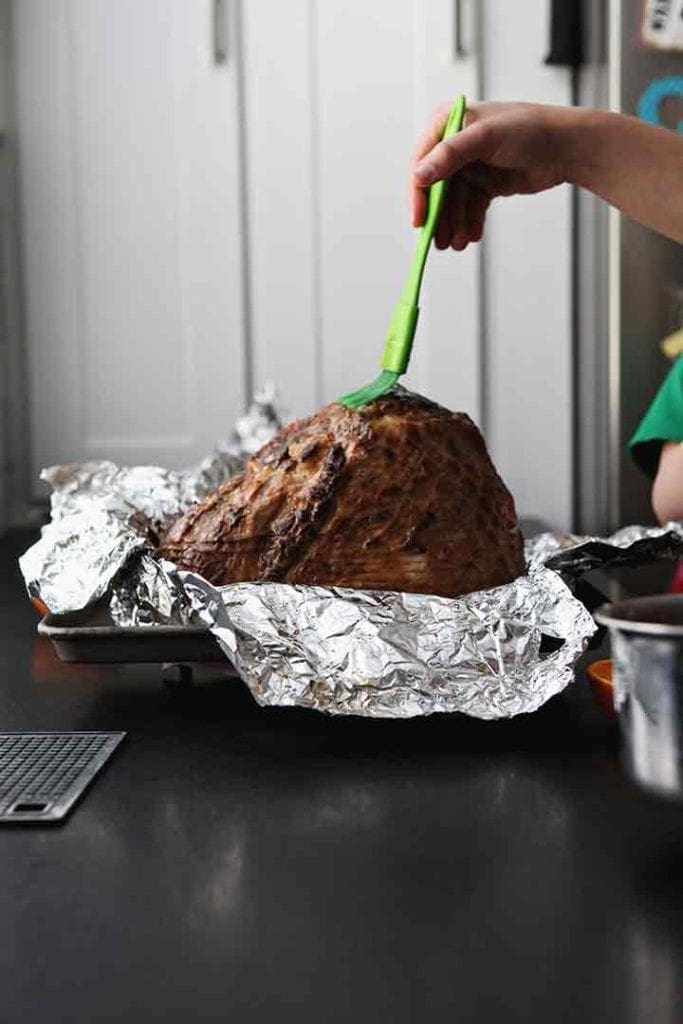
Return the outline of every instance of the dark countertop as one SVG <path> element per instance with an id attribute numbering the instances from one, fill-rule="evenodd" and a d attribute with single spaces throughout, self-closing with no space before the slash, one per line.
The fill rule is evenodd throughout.
<path id="1" fill-rule="evenodd" d="M 35 633 L 36 620 L 13 565 L 13 540 L 2 543 L 0 581 L 2 624 L 0 711 L 3 730 L 127 730 L 130 736 L 68 821 L 61 826 L 0 828 L 0 993 L 2 1024 L 37 1022 L 267 1022 L 407 1024 L 531 1021 L 679 1024 L 683 1015 L 683 809 L 646 798 L 630 786 L 618 767 L 615 735 L 594 707 L 583 680 L 533 716 L 504 723 L 481 723 L 451 716 L 402 723 L 326 719 L 312 712 L 258 709 L 242 685 L 217 678 L 187 692 L 168 693 L 156 667 L 62 666 Z"/>

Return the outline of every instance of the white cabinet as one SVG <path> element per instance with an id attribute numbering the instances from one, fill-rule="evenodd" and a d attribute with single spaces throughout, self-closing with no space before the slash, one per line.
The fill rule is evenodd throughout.
<path id="1" fill-rule="evenodd" d="M 572 373 L 573 348 L 572 325 L 572 203 L 569 185 L 539 195 L 499 201 L 490 212 L 484 248 L 483 299 L 485 318 L 483 342 L 486 367 L 482 421 L 496 466 L 515 496 L 520 513 L 537 516 L 560 529 L 568 529 L 572 521 Z M 482 81 L 487 99 L 510 99 L 567 105 L 571 103 L 571 76 L 569 70 L 543 64 L 548 50 L 549 6 L 546 0 L 526 0 L 523 17 L 511 16 L 509 0 L 487 0 L 483 7 Z"/>
<path id="2" fill-rule="evenodd" d="M 407 275 L 415 241 L 408 219 L 406 180 L 409 153 L 428 110 L 445 96 L 474 92 L 474 57 L 457 57 L 451 1 L 382 0 L 378 3 L 253 0 L 239 9 L 235 0 L 217 6 L 229 22 L 227 63 L 213 64 L 213 3 L 190 0 L 26 0 L 15 7 L 34 465 L 102 456 L 127 461 L 187 462 L 220 437 L 245 400 L 246 381 L 275 380 L 291 413 L 302 414 L 375 376 L 390 314 Z M 431 254 L 412 382 L 447 403 L 478 413 L 476 255 L 453 259 Z M 240 105 L 245 112 L 244 131 L 237 126 Z"/>
<path id="3" fill-rule="evenodd" d="M 409 271 L 416 237 L 409 224 L 407 181 L 410 152 L 432 106 L 463 91 L 472 99 L 476 94 L 476 63 L 473 46 L 465 58 L 456 53 L 453 0 L 375 0 L 371 5 L 363 0 L 294 0 L 284 5 L 268 0 L 250 0 L 244 6 L 244 51 L 254 368 L 257 381 L 271 377 L 279 383 L 293 413 L 304 413 L 372 379 L 378 370 L 388 322 Z M 435 251 L 430 256 L 410 382 L 445 403 L 477 413 L 477 258 L 474 252 L 450 260 Z M 463 26 L 471 41 L 474 26 Z"/>
<path id="4" fill-rule="evenodd" d="M 407 176 L 411 148 L 435 104 L 458 95 L 569 101 L 569 72 L 543 67 L 549 21 L 546 0 L 531 1 L 511 19 L 502 0 L 148 0 L 22 0 L 15 5 L 34 468 L 50 462 L 103 456 L 130 462 L 188 463 L 223 435 L 254 385 L 275 380 L 290 414 L 300 415 L 372 379 L 378 370 L 388 320 L 408 274 L 416 239 L 409 224 Z M 571 252 L 569 195 L 505 202 L 494 212 L 485 248 L 430 254 L 409 384 L 453 408 L 466 410 L 484 427 L 496 462 L 525 512 L 568 526 L 571 500 L 570 274 Z M 224 64 L 213 63 L 213 23 L 227 17 L 228 55 Z"/>
<path id="5" fill-rule="evenodd" d="M 406 183 L 409 152 L 435 104 L 463 92 L 471 99 L 521 99 L 570 104 L 571 72 L 544 64 L 549 45 L 550 8 L 546 0 L 531 0 L 511 18 L 506 0 L 317 0 L 294 0 L 283 6 L 268 0 L 250 0 L 244 7 L 245 100 L 248 146 L 249 243 L 254 371 L 257 381 L 271 376 L 280 384 L 293 412 L 304 413 L 375 376 L 388 318 L 407 274 L 416 238 L 408 225 Z M 568 529 L 572 518 L 572 219 L 570 190 L 563 188 L 543 196 L 498 202 L 491 214 L 485 243 L 462 254 L 431 252 L 423 289 L 422 310 L 408 383 L 451 408 L 466 410 L 481 424 L 497 466 L 515 494 L 520 512 Z M 460 11 L 461 39 L 456 38 L 456 11 Z"/>
<path id="6" fill-rule="evenodd" d="M 190 462 L 226 433 L 245 400 L 242 257 L 239 202 L 237 86 L 234 60 L 214 63 L 213 4 L 206 0 L 22 0 L 14 5 L 19 131 L 34 469 L 58 461 L 106 457 L 125 462 L 151 461 L 176 465 Z"/>
<path id="7" fill-rule="evenodd" d="M 0 536 L 6 527 L 9 518 L 8 471 L 9 456 L 8 431 L 8 393 L 9 357 L 7 343 L 9 320 L 7 285 L 7 256 L 9 249 L 8 239 L 7 164 L 3 130 L 4 126 L 0 121 Z"/>

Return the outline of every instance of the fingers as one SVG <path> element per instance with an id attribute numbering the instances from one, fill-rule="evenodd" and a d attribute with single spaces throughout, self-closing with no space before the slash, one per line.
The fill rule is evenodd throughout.
<path id="1" fill-rule="evenodd" d="M 453 235 L 456 229 L 456 224 L 457 208 L 454 204 L 449 202 L 447 197 L 442 209 L 435 233 L 435 245 L 438 250 L 445 250 L 450 246 Z"/>
<path id="2" fill-rule="evenodd" d="M 412 222 L 414 227 L 422 226 L 426 216 L 427 204 L 426 189 L 435 182 L 449 177 L 472 164 L 480 166 L 495 146 L 495 140 L 487 125 L 476 122 L 465 128 L 459 133 L 444 141 L 437 141 L 443 129 L 443 115 L 438 115 L 417 146 L 412 184 Z"/>
<path id="3" fill-rule="evenodd" d="M 413 168 L 418 164 L 423 157 L 439 143 L 443 134 L 451 109 L 449 104 L 442 104 L 434 111 L 429 125 L 427 129 L 418 141 L 415 147 L 412 158 L 412 164 Z"/>
<path id="4" fill-rule="evenodd" d="M 467 210 L 470 199 L 470 187 L 466 180 L 457 177 L 449 186 L 448 195 L 450 201 L 452 230 L 449 242 L 451 248 L 461 252 L 468 244 L 467 219 Z"/>
<path id="5" fill-rule="evenodd" d="M 491 154 L 495 146 L 495 141 L 488 125 L 482 122 L 477 122 L 465 128 L 459 133 L 434 145 L 432 149 L 418 161 L 414 169 L 415 186 L 424 188 L 453 175 L 467 165 L 479 161 L 485 161 Z"/>
<path id="6" fill-rule="evenodd" d="M 412 216 L 412 223 L 413 227 L 421 227 L 424 223 L 426 217 L 427 207 L 427 192 L 420 188 L 413 186 L 411 190 Z"/>
<path id="7" fill-rule="evenodd" d="M 481 241 L 486 214 L 492 198 L 486 191 L 457 175 L 451 183 L 435 234 L 435 247 L 441 251 L 449 248 L 462 252 L 469 244 Z"/>
<path id="8" fill-rule="evenodd" d="M 473 189 L 471 199 L 467 211 L 467 221 L 469 240 L 471 242 L 479 242 L 483 235 L 485 218 L 491 200 L 487 194 L 477 189 Z"/>
<path id="9" fill-rule="evenodd" d="M 480 240 L 486 211 L 491 198 L 499 189 L 496 172 L 486 166 L 485 161 L 495 149 L 496 139 L 488 126 L 476 120 L 470 123 L 459 133 L 442 142 L 441 137 L 450 112 L 450 104 L 445 104 L 436 110 L 428 128 L 414 149 L 411 188 L 412 223 L 415 228 L 424 225 L 428 206 L 428 188 L 437 181 L 456 176 L 449 190 L 435 235 L 435 246 L 440 249 L 453 248 L 461 252 L 470 242 Z"/>
<path id="10" fill-rule="evenodd" d="M 411 191 L 412 223 L 414 227 L 421 227 L 425 220 L 427 209 L 427 192 L 415 182 L 413 173 L 415 168 L 422 158 L 434 148 L 440 140 L 449 116 L 450 104 L 442 104 L 434 112 L 428 128 L 419 140 L 413 152 L 411 163 Z"/>

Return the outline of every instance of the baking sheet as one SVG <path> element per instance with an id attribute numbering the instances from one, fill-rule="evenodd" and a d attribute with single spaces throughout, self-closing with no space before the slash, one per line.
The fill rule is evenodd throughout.
<path id="1" fill-rule="evenodd" d="M 39 634 L 51 640 L 58 656 L 63 662 L 104 664 L 167 663 L 183 664 L 218 663 L 225 669 L 226 659 L 216 640 L 209 630 L 200 626 L 151 625 L 118 627 L 103 611 L 93 613 L 92 609 L 59 615 L 47 614 L 38 625 Z"/>
<path id="2" fill-rule="evenodd" d="M 505 586 L 448 599 L 428 595 L 250 582 L 217 587 L 156 555 L 153 540 L 169 517 L 195 504 L 233 474 L 246 451 L 245 438 L 259 445 L 252 428 L 257 423 L 272 434 L 277 423 L 264 402 L 249 411 L 235 444 L 217 451 L 199 466 L 180 472 L 154 467 L 118 467 L 106 462 L 54 467 L 43 474 L 52 484 L 52 519 L 37 542 L 19 560 L 29 595 L 60 615 L 88 614 L 85 609 L 104 603 L 112 621 L 95 633 L 87 620 L 50 622 L 43 629 L 77 629 L 78 634 L 52 634 L 65 658 L 114 661 L 146 659 L 192 663 L 197 652 L 171 650 L 171 641 L 205 644 L 206 636 L 187 633 L 188 627 L 206 626 L 259 704 L 307 707 L 333 714 L 397 718 L 457 711 L 483 719 L 505 718 L 534 711 L 571 682 L 575 664 L 596 632 L 596 624 L 572 589 L 587 571 L 643 559 L 680 557 L 683 552 L 683 524 L 657 528 L 632 526 L 607 539 L 546 534 L 527 540 L 528 572 Z M 145 653 L 135 648 L 161 635 L 163 644 Z"/>

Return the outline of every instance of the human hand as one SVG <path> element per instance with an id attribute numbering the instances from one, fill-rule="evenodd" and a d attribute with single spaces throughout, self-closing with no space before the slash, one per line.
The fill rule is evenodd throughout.
<path id="1" fill-rule="evenodd" d="M 464 129 L 442 142 L 441 138 L 452 104 L 446 103 L 436 109 L 427 130 L 416 147 L 411 168 L 412 226 L 419 227 L 424 223 L 427 207 L 427 188 L 439 179 L 452 178 L 436 231 L 436 248 L 462 250 L 470 243 L 481 240 L 487 209 L 496 197 L 538 193 L 568 180 L 568 151 L 566 140 L 574 115 L 572 108 L 520 103 L 479 103 L 468 107 Z"/>

